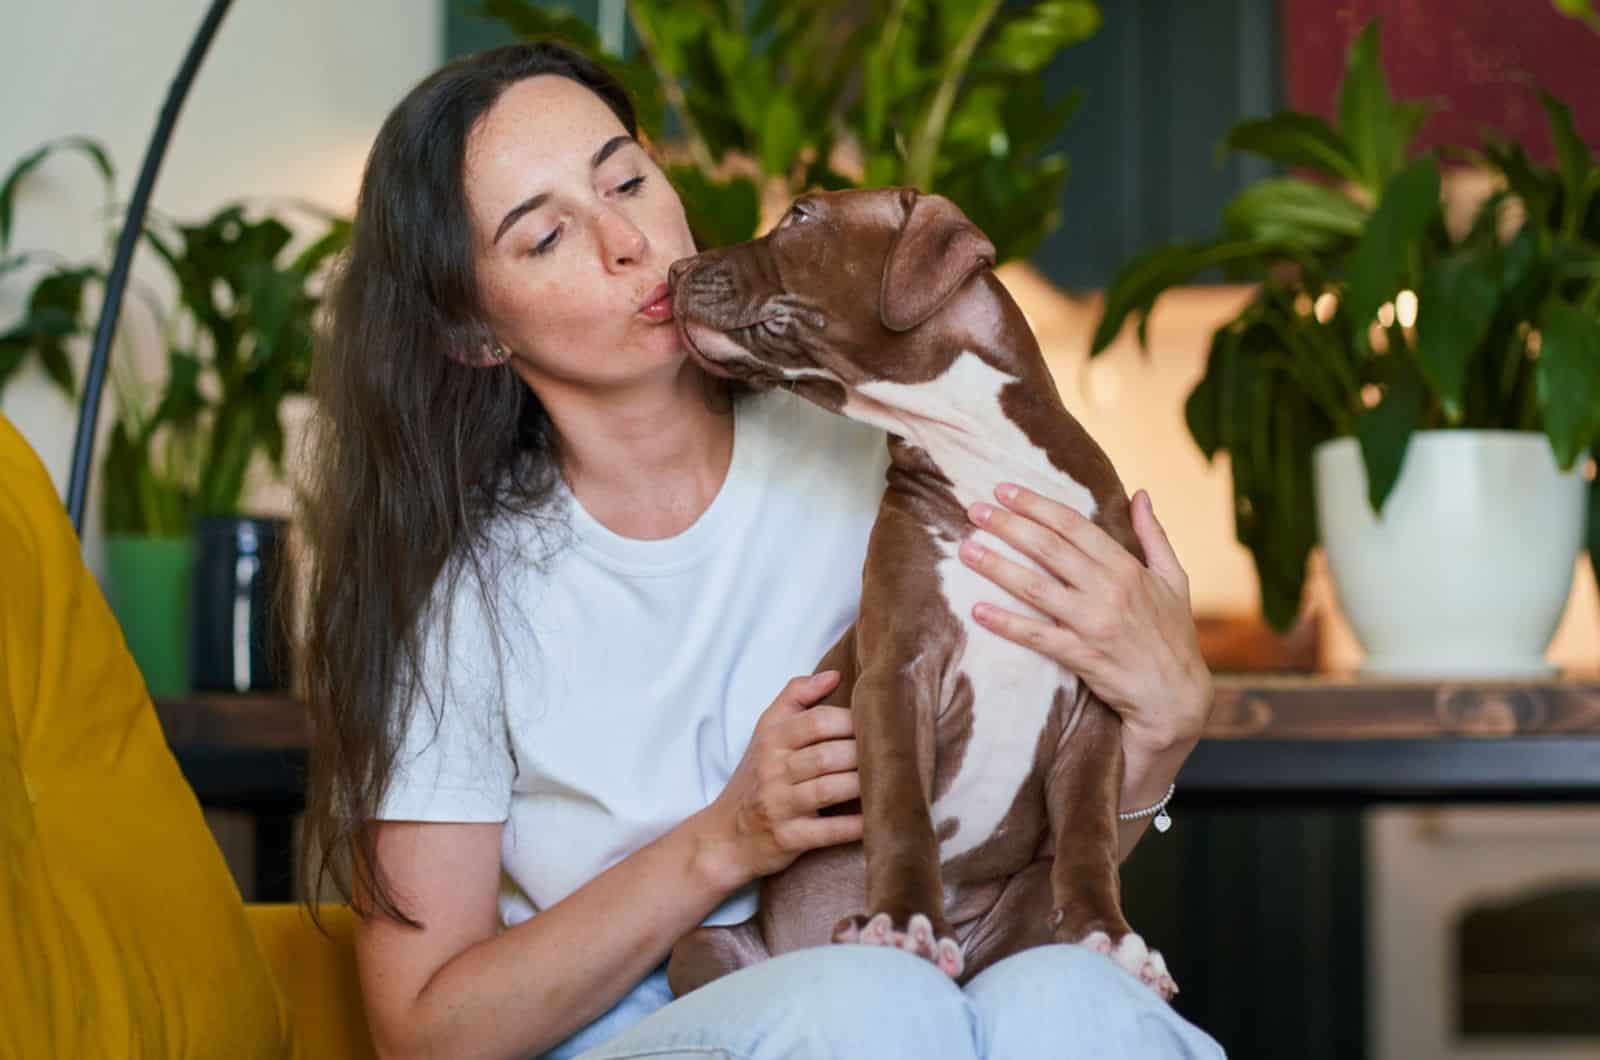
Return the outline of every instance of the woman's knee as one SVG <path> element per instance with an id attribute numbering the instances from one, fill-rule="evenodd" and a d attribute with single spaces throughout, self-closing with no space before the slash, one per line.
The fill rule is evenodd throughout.
<path id="1" fill-rule="evenodd" d="M 994 964 L 972 980 L 965 989 L 975 1011 L 980 1053 L 998 1060 L 1032 1054 L 1025 1050 L 1060 1041 L 1049 1055 L 1065 1056 L 1138 1055 L 1156 1057 L 1215 1057 L 1223 1055 L 1215 1042 L 1188 1022 L 1154 992 L 1107 957 L 1082 946 L 1057 944 L 1027 949 Z"/>
<path id="2" fill-rule="evenodd" d="M 1025 949 L 990 966 L 971 981 L 966 988 L 969 994 L 1015 997 L 1023 994 L 1058 999 L 1065 991 L 1090 1003 L 1124 999 L 1130 985 L 1148 991 L 1109 958 L 1080 945 L 1052 944 Z"/>
<path id="3" fill-rule="evenodd" d="M 790 1036 L 829 1047 L 814 1055 L 894 1057 L 974 1057 L 975 1019 L 963 991 L 928 961 L 891 948 L 856 945 L 830 945 L 796 951 L 768 961 L 741 974 L 755 974 L 746 987 L 772 1005 L 777 998 Z"/>
<path id="4" fill-rule="evenodd" d="M 783 955 L 759 966 L 772 984 L 799 1000 L 816 1006 L 817 1010 L 862 1019 L 902 1018 L 925 1023 L 969 1026 L 968 1004 L 961 990 L 929 961 L 890 947 L 840 944 L 810 948 Z"/>
<path id="5" fill-rule="evenodd" d="M 809 948 L 764 961 L 712 982 L 674 1002 L 596 1051 L 584 1054 L 585 1060 L 619 1060 L 647 1056 L 657 1060 L 718 1055 L 753 1060 L 802 1056 L 819 1060 L 855 1058 L 975 1058 L 976 1023 L 963 993 L 929 962 L 890 948 L 840 945 Z"/>

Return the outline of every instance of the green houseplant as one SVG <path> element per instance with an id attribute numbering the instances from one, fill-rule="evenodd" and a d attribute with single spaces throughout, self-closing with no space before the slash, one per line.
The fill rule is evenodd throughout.
<path id="1" fill-rule="evenodd" d="M 905 184 L 949 196 L 991 236 L 1001 261 L 1026 256 L 1059 221 L 1059 204 L 1068 170 L 1066 158 L 1049 147 L 1078 104 L 1076 92 L 1053 98 L 1042 88 L 1040 73 L 1061 50 L 1094 34 L 1101 22 L 1094 0 L 1049 0 L 1007 5 L 998 0 L 822 0 L 805 4 L 760 0 L 629 0 L 626 12 L 640 46 L 628 59 L 606 52 L 594 30 L 578 17 L 525 0 L 484 0 L 480 10 L 526 37 L 556 36 L 590 54 L 618 74 L 635 97 L 644 131 L 664 148 L 696 236 L 708 247 L 755 236 L 764 212 L 808 189 Z"/>
<path id="2" fill-rule="evenodd" d="M 83 137 L 68 137 L 43 145 L 17 161 L 0 184 L 0 282 L 11 273 L 47 266 L 29 292 L 21 318 L 0 332 L 0 393 L 24 365 L 35 359 L 52 383 L 70 398 L 75 392 L 75 370 L 69 343 L 81 333 L 81 317 L 86 287 L 104 280 L 104 271 L 96 264 L 72 264 L 46 251 L 15 252 L 11 245 L 14 222 L 14 205 L 18 188 L 31 172 L 53 154 L 78 155 L 92 164 L 100 177 L 106 214 L 110 214 L 114 179 L 113 165 L 101 145 Z"/>
<path id="3" fill-rule="evenodd" d="M 1372 510 L 1380 513 L 1398 481 L 1411 439 L 1424 430 L 1469 429 L 1544 433 L 1560 468 L 1572 470 L 1600 436 L 1600 174 L 1561 101 L 1541 95 L 1558 158 L 1554 168 L 1533 164 L 1523 147 L 1490 135 L 1468 158 L 1488 168 L 1501 182 L 1462 233 L 1450 232 L 1440 200 L 1440 159 L 1409 148 L 1429 109 L 1423 102 L 1391 100 L 1379 62 L 1377 25 L 1373 23 L 1352 44 L 1334 123 L 1295 111 L 1237 124 L 1220 150 L 1252 152 L 1298 171 L 1248 186 L 1224 209 L 1222 234 L 1208 242 L 1161 247 L 1129 261 L 1111 283 L 1090 352 L 1102 354 L 1132 317 L 1144 342 L 1147 317 L 1160 293 L 1210 268 L 1259 285 L 1248 304 L 1212 336 L 1204 375 L 1185 405 L 1189 431 L 1208 459 L 1226 451 L 1232 469 L 1238 539 L 1253 553 L 1267 621 L 1286 629 L 1298 612 L 1309 553 L 1319 538 L 1312 458 L 1318 447 L 1340 437 L 1357 440 Z M 1595 557 L 1600 520 L 1590 520 L 1590 553 Z"/>
<path id="4" fill-rule="evenodd" d="M 247 471 L 263 455 L 277 474 L 284 472 L 283 400 L 306 389 L 323 269 L 348 236 L 348 221 L 305 208 L 315 227 L 304 249 L 293 250 L 294 234 L 282 216 L 230 203 L 196 225 L 152 218 L 142 234 L 155 262 L 166 268 L 167 298 L 154 293 L 147 282 L 138 287 L 162 337 L 165 377 L 156 385 L 142 379 L 124 350 L 111 373 L 115 410 L 101 476 L 110 596 L 153 693 L 180 692 L 190 684 L 190 579 L 197 521 L 242 517 Z M 34 277 L 22 319 L 0 334 L 0 387 L 31 358 L 70 396 L 75 386 L 74 350 L 90 337 L 107 268 L 103 262 L 76 263 L 51 258 Z M 0 187 L 0 272 L 20 272 L 47 259 L 44 254 L 10 254 L 9 241 L 15 192 L 30 172 L 57 150 L 81 153 L 95 162 L 110 200 L 116 172 L 102 147 L 76 136 L 47 144 L 18 161 Z"/>

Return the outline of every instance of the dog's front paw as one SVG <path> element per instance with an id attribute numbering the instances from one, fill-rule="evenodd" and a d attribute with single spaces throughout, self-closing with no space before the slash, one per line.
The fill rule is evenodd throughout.
<path id="1" fill-rule="evenodd" d="M 1170 1001 L 1180 990 L 1168 970 L 1160 951 L 1149 949 L 1140 935 L 1130 931 L 1114 942 L 1106 932 L 1097 930 L 1091 932 L 1077 943 L 1107 956 L 1145 985 L 1153 990 L 1164 1000 Z"/>
<path id="2" fill-rule="evenodd" d="M 913 914 L 903 928 L 897 926 L 889 913 L 878 913 L 870 918 L 860 915 L 845 918 L 838 923 L 833 934 L 833 942 L 896 947 L 931 961 L 952 979 L 959 978 L 965 963 L 959 944 L 951 937 L 937 938 L 931 919 L 921 913 Z"/>

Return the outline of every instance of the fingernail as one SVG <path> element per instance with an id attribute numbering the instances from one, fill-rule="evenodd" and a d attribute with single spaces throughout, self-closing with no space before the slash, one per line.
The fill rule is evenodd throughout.
<path id="1" fill-rule="evenodd" d="M 973 607 L 974 616 L 981 622 L 988 622 L 993 616 L 994 610 L 993 606 L 985 603 L 979 603 Z"/>
<path id="2" fill-rule="evenodd" d="M 1008 483 L 1003 483 L 996 488 L 996 495 L 1004 502 L 1008 503 L 1015 499 L 1017 492 L 1017 487 Z"/>
<path id="3" fill-rule="evenodd" d="M 972 520 L 980 525 L 986 525 L 989 521 L 992 515 L 993 509 L 986 504 L 980 502 L 973 504 L 969 510 L 969 515 Z"/>
<path id="4" fill-rule="evenodd" d="M 961 554 L 967 561 L 976 563 L 982 560 L 986 553 L 986 549 L 974 540 L 969 539 L 961 545 Z"/>

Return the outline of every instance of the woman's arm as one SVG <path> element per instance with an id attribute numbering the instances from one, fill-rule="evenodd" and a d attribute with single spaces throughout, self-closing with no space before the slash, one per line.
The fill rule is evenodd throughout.
<path id="1" fill-rule="evenodd" d="M 1124 811 L 1144 809 L 1157 803 L 1166 794 L 1197 740 L 1159 751 L 1130 746 L 1125 732 L 1123 741 L 1125 770 L 1119 806 Z M 1118 822 L 1119 860 L 1125 860 L 1153 821 L 1152 814 L 1135 820 Z"/>
<path id="2" fill-rule="evenodd" d="M 603 1013 L 667 956 L 673 944 L 741 885 L 789 864 L 802 850 L 860 838 L 860 815 L 817 817 L 818 808 L 859 797 L 849 711 L 815 704 L 835 687 L 837 673 L 794 679 L 758 722 L 751 744 L 722 795 L 709 807 L 609 869 L 555 905 L 509 930 L 498 931 L 501 824 L 378 822 L 377 854 L 403 909 L 424 925 L 420 930 L 376 915 L 358 922 L 356 944 L 368 1017 L 379 1056 L 522 1057 L 543 1052 Z"/>
<path id="3" fill-rule="evenodd" d="M 973 610 L 978 621 L 1008 639 L 1030 646 L 1077 673 L 1123 719 L 1124 778 L 1120 808 L 1128 812 L 1159 802 L 1199 739 L 1212 705 L 1213 681 L 1201 654 L 1192 614 L 1187 576 L 1153 510 L 1148 494 L 1141 490 L 1132 499 L 1132 523 L 1148 561 L 1142 564 L 1095 523 L 1071 508 L 1027 490 L 1003 484 L 995 490 L 999 505 L 973 505 L 972 519 L 1038 562 L 1042 573 L 970 544 L 962 549 L 963 560 L 1015 596 L 1044 612 L 1044 619 L 1024 616 L 985 603 Z M 1125 858 L 1151 821 L 1146 817 L 1119 827 L 1120 850 Z"/>
<path id="4" fill-rule="evenodd" d="M 499 932 L 497 906 L 502 825 L 405 822 L 378 822 L 377 852 L 404 910 L 424 925 L 421 931 L 379 916 L 357 921 L 356 945 L 369 1024 L 379 1056 L 516 1057 L 539 1053 L 602 1013 L 661 960 L 674 940 L 713 909 L 725 894 L 696 836 L 699 827 L 688 823 L 634 854 L 547 910 L 507 931 Z"/>

